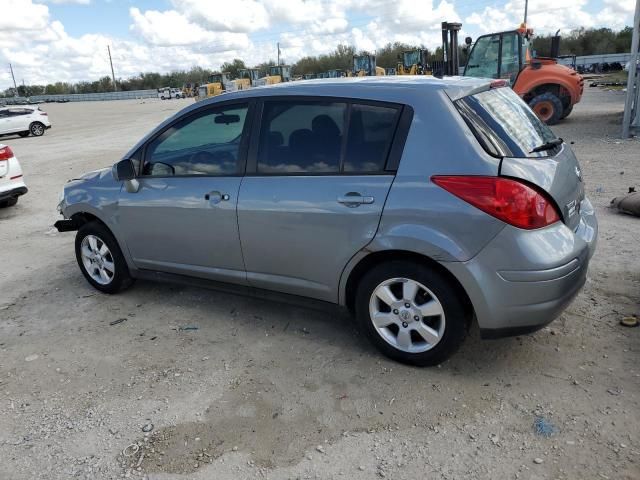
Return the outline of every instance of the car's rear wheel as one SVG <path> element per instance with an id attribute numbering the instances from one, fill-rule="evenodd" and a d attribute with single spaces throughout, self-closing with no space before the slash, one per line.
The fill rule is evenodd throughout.
<path id="1" fill-rule="evenodd" d="M 559 122 L 563 117 L 563 108 L 562 101 L 554 94 L 550 92 L 546 92 L 532 98 L 529 102 L 530 107 L 542 122 L 548 125 L 553 125 Z"/>
<path id="2" fill-rule="evenodd" d="M 21 137 L 25 137 L 29 136 L 30 132 L 31 131 L 22 131 L 24 132 L 20 132 L 17 134 Z"/>
<path id="3" fill-rule="evenodd" d="M 18 197 L 13 197 L 0 202 L 0 208 L 3 208 L 15 206 L 18 202 Z"/>
<path id="4" fill-rule="evenodd" d="M 468 323 L 463 302 L 456 288 L 449 279 L 435 270 L 422 265 L 406 261 L 392 261 L 378 265 L 364 275 L 358 286 L 355 303 L 356 317 L 360 328 L 381 352 L 394 360 L 419 366 L 434 365 L 442 362 L 457 350 L 465 338 Z"/>
<path id="5" fill-rule="evenodd" d="M 40 122 L 32 122 L 29 128 L 30 133 L 34 136 L 41 136 L 44 134 L 45 130 L 45 125 Z"/>
<path id="6" fill-rule="evenodd" d="M 129 287 L 133 282 L 121 250 L 111 232 L 101 223 L 94 221 L 83 225 L 78 231 L 75 242 L 76 257 L 80 268 L 87 281 L 95 288 L 106 293 L 115 293 Z"/>

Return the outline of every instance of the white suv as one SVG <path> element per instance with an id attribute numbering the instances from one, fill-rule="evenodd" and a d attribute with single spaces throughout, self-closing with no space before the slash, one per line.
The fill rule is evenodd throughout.
<path id="1" fill-rule="evenodd" d="M 17 158 L 14 155 L 10 147 L 0 143 L 0 208 L 5 207 L 14 206 L 17 202 L 19 196 L 24 195 L 28 191 L 24 181 L 22 170 Z"/>
<path id="2" fill-rule="evenodd" d="M 0 135 L 17 134 L 22 137 L 26 137 L 30 134 L 34 136 L 40 136 L 44 134 L 45 130 L 51 128 L 47 113 L 43 111 L 37 106 L 22 105 L 20 106 L 13 106 L 0 108 Z"/>

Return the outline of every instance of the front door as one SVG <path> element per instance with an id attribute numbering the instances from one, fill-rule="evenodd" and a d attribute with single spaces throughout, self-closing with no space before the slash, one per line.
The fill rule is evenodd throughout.
<path id="1" fill-rule="evenodd" d="M 384 203 L 395 173 L 386 170 L 386 162 L 400 111 L 400 107 L 391 105 L 352 104 L 346 101 L 297 100 L 294 96 L 279 100 L 265 100 L 256 153 L 252 151 L 250 164 L 239 193 L 238 220 L 248 280 L 251 286 L 312 297 L 337 303 L 340 276 L 347 262 L 372 240 L 377 230 Z"/>
<path id="2" fill-rule="evenodd" d="M 246 280 L 238 232 L 236 210 L 239 189 L 245 165 L 248 111 L 250 107 L 245 103 L 206 107 L 176 121 L 148 142 L 143 149 L 138 191 L 131 193 L 122 188 L 119 205 L 120 220 L 127 247 L 137 268 L 189 275 L 216 280 L 244 284 Z"/>

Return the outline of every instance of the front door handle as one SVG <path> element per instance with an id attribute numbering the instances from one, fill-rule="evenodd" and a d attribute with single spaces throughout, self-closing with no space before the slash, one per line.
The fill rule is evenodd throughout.
<path id="1" fill-rule="evenodd" d="M 374 196 L 363 196 L 357 192 L 348 192 L 342 197 L 338 197 L 337 201 L 342 204 L 348 207 L 353 208 L 363 204 L 374 204 Z"/>
<path id="2" fill-rule="evenodd" d="M 221 202 L 222 201 L 227 201 L 231 198 L 228 194 L 224 194 L 218 191 L 211 191 L 213 192 L 206 193 L 204 197 L 205 199 L 206 200 L 213 204 L 217 204 Z"/>

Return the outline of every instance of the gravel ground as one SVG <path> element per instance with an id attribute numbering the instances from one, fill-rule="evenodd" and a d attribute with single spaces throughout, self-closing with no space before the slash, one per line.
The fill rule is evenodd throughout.
<path id="1" fill-rule="evenodd" d="M 22 163 L 30 191 L 15 208 L 0 210 L 0 479 L 122 478 L 177 479 L 310 478 L 422 478 L 623 479 L 640 478 L 640 441 L 638 340 L 640 330 L 619 326 L 622 316 L 640 313 L 640 219 L 614 213 L 607 208 L 610 198 L 640 184 L 640 142 L 618 140 L 624 94 L 590 88 L 571 116 L 555 130 L 571 142 L 581 161 L 588 192 L 597 209 L 602 232 L 585 289 L 561 317 L 537 334 L 493 341 L 480 341 L 476 329 L 456 356 L 438 368 L 414 369 L 385 360 L 355 331 L 349 317 L 193 288 L 141 282 L 121 295 L 109 296 L 96 293 L 81 276 L 73 254 L 73 234 L 60 234 L 52 228 L 59 191 L 66 180 L 80 173 L 114 163 L 138 138 L 165 117 L 187 104 L 188 100 L 44 105 L 55 127 L 40 138 L 6 138 Z"/>

